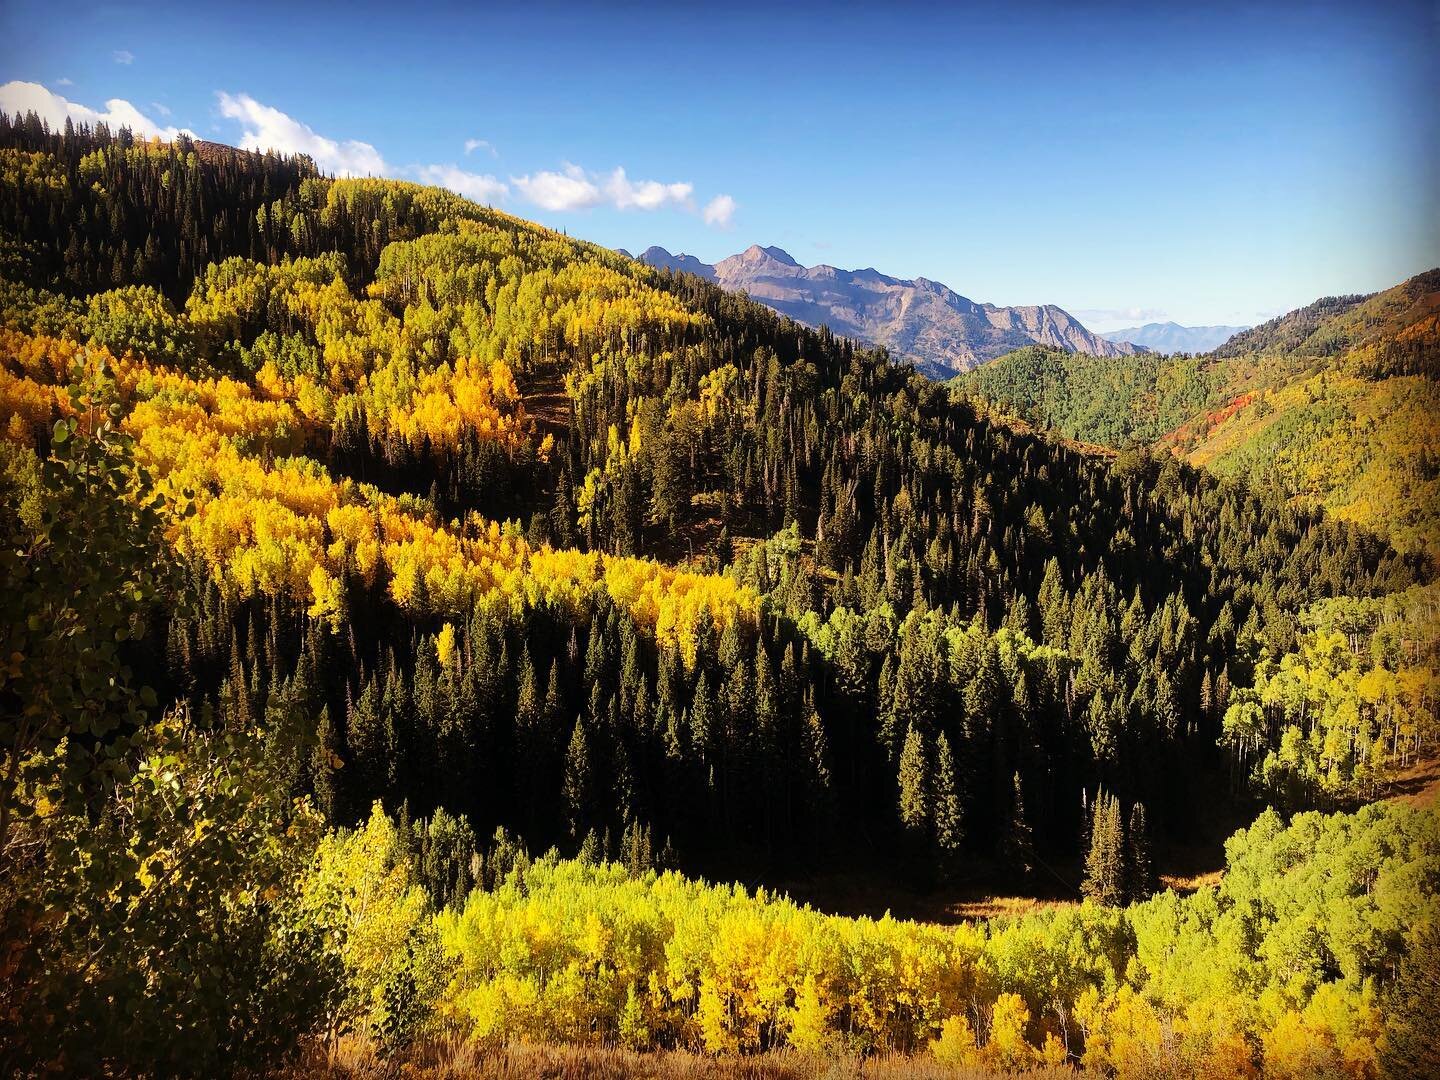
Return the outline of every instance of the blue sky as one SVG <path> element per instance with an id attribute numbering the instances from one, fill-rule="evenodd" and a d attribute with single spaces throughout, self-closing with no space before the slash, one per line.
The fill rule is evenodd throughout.
<path id="1" fill-rule="evenodd" d="M 979 301 L 1062 304 L 1098 330 L 1166 317 L 1190 324 L 1252 322 L 1330 293 L 1377 290 L 1440 262 L 1440 70 L 1440 6 L 1430 3 L 1182 5 L 914 5 L 813 6 L 521 5 L 427 8 L 422 5 L 86 4 L 8 0 L 0 11 L 0 106 L 39 100 L 50 110 L 100 113 L 159 130 L 182 127 L 208 138 L 311 150 L 329 170 L 372 171 L 447 184 L 572 234 L 637 251 L 653 243 L 713 261 L 755 243 L 782 245 L 800 260 L 934 278 Z"/>

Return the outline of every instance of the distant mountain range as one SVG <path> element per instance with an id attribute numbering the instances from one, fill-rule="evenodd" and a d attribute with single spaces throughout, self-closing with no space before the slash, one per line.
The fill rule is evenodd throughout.
<path id="1" fill-rule="evenodd" d="M 1234 335 L 1248 329 L 1248 326 L 1183 326 L 1173 322 L 1157 322 L 1134 327 L 1099 333 L 1100 337 L 1113 342 L 1128 342 L 1162 354 L 1188 353 L 1197 354 L 1209 352 L 1226 342 Z"/>
<path id="2" fill-rule="evenodd" d="M 731 290 L 740 291 L 771 308 L 808 326 L 826 325 L 837 334 L 883 345 L 930 376 L 946 378 L 1027 345 L 1039 345 L 1114 358 L 1142 351 L 1128 342 L 1108 340 L 1087 330 L 1077 319 L 1055 305 L 1005 307 L 975 302 L 925 277 L 905 281 L 872 269 L 846 270 L 826 265 L 803 267 L 781 248 L 754 246 L 712 265 L 656 246 L 637 257 L 651 265 L 695 274 Z"/>

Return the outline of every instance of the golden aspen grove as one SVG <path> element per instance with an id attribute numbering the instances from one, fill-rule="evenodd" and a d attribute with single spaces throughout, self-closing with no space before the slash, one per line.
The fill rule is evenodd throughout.
<path id="1" fill-rule="evenodd" d="M 311 158 L 27 113 L 0 118 L 0 575 L 0 1071 L 16 1076 L 654 1076 L 1421 1077 L 1440 1064 L 1440 803 L 1440 542 L 1437 538 L 1437 270 L 1375 295 L 1322 302 L 1241 334 L 1207 357 L 1089 356 L 1035 344 L 940 384 L 875 347 L 808 327 L 694 274 L 663 269 L 420 182 L 330 176 Z"/>

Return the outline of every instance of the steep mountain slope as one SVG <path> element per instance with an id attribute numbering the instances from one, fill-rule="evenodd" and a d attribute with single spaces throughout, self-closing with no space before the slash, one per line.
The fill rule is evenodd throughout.
<path id="1" fill-rule="evenodd" d="M 1344 296 L 1326 297 L 1237 334 L 1214 351 L 1220 356 L 1234 357 L 1255 353 L 1297 352 L 1307 355 L 1330 355 L 1340 343 L 1327 328 L 1361 305 L 1381 294 L 1353 294 Z"/>
<path id="2" fill-rule="evenodd" d="M 1172 322 L 1162 322 L 1098 333 L 1098 336 L 1113 342 L 1128 342 L 1161 354 L 1174 354 L 1178 353 L 1197 354 L 1209 352 L 1229 340 L 1232 336 L 1250 328 L 1243 326 L 1185 326 Z"/>
<path id="3" fill-rule="evenodd" d="M 639 257 L 650 265 L 694 274 L 732 291 L 742 291 L 769 307 L 810 327 L 827 326 L 837 334 L 886 346 L 897 357 L 915 363 L 920 370 L 935 377 L 946 377 L 1023 346 L 1034 344 L 1108 357 L 1134 354 L 1138 350 L 1127 342 L 1115 342 L 1091 333 L 1068 313 L 1052 305 L 1005 307 L 976 303 L 929 279 L 901 280 L 872 269 L 844 270 L 826 265 L 803 267 L 781 248 L 755 246 L 710 266 L 689 255 L 675 255 L 653 246 Z"/>
<path id="4" fill-rule="evenodd" d="M 1097 358 L 1036 346 L 1016 351 L 953 379 L 949 385 L 960 395 L 973 395 L 1042 428 L 1052 429 L 1069 438 L 1119 449 L 1152 444 L 1188 420 L 1213 400 L 1218 386 L 1215 369 L 1202 359 L 1148 353 L 1119 358 Z"/>
<path id="5" fill-rule="evenodd" d="M 952 385 L 1073 438 L 1115 446 L 1160 443 L 1223 475 L 1241 476 L 1291 497 L 1314 501 L 1349 519 L 1385 531 L 1405 549 L 1440 553 L 1440 463 L 1433 449 L 1440 441 L 1440 271 L 1431 271 L 1373 296 L 1329 297 L 1236 335 L 1206 357 L 1137 358 L 1121 363 L 1090 360 L 1048 350 L 1021 350 L 956 379 Z"/>

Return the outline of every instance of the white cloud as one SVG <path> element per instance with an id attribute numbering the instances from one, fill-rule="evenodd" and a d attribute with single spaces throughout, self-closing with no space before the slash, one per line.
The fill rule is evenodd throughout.
<path id="1" fill-rule="evenodd" d="M 631 180 L 622 166 L 603 176 L 589 173 L 577 165 L 565 163 L 561 172 L 543 171 L 511 178 L 512 183 L 526 200 L 543 209 L 553 211 L 573 211 L 605 205 L 620 210 L 654 211 L 667 207 L 677 207 L 694 211 L 692 199 L 693 185 L 687 182 L 664 183 L 652 180 Z"/>
<path id="2" fill-rule="evenodd" d="M 733 216 L 737 206 L 735 201 L 729 194 L 721 194 L 710 200 L 705 206 L 702 212 L 702 218 L 707 225 L 723 229 L 729 229 L 732 225 Z"/>
<path id="3" fill-rule="evenodd" d="M 482 149 L 488 152 L 492 158 L 498 158 L 498 151 L 486 140 L 473 138 L 468 138 L 464 144 L 464 149 L 467 156 L 478 150 Z"/>
<path id="4" fill-rule="evenodd" d="M 123 65 L 132 65 L 135 59 L 135 55 L 131 52 L 127 50 L 116 50 L 112 52 L 112 58 L 115 63 Z"/>
<path id="5" fill-rule="evenodd" d="M 637 209 L 652 211 L 671 204 L 684 206 L 688 204 L 693 188 L 693 184 L 680 182 L 667 184 L 651 180 L 634 182 L 629 180 L 624 169 L 617 166 L 606 182 L 604 190 L 611 203 L 619 210 Z"/>
<path id="6" fill-rule="evenodd" d="M 323 172 L 342 177 L 410 175 L 423 182 L 438 185 L 480 202 L 495 203 L 509 198 L 512 185 L 528 202 L 548 211 L 571 211 L 607 205 L 619 210 L 656 211 L 670 206 L 696 213 L 692 183 L 631 180 L 622 166 L 603 176 L 588 173 L 578 165 L 565 163 L 561 171 L 543 171 L 511 178 L 509 184 L 493 175 L 468 171 L 452 163 L 412 165 L 402 169 L 389 165 L 376 147 L 363 141 L 331 139 L 279 109 L 260 103 L 246 93 L 232 94 L 222 91 L 217 94 L 220 116 L 242 126 L 236 144 L 246 148 L 309 155 Z M 172 140 L 182 134 L 195 134 L 187 129 L 159 124 L 124 99 L 110 99 L 104 112 L 68 100 L 37 83 L 14 81 L 0 85 L 0 109 L 9 114 L 35 112 L 55 128 L 62 128 L 67 118 L 89 125 L 104 123 L 114 129 L 127 126 L 137 135 Z M 729 195 L 718 195 L 701 212 L 706 224 L 728 229 L 737 204 Z M 486 140 L 466 139 L 466 153 L 481 149 L 495 153 Z M 151 102 L 152 111 L 167 118 L 172 111 L 161 102 Z"/>
<path id="7" fill-rule="evenodd" d="M 62 77 L 54 81 L 53 85 L 60 87 L 66 87 L 74 85 L 72 80 L 67 77 Z"/>
<path id="8" fill-rule="evenodd" d="M 520 177 L 512 177 L 512 182 L 527 200 L 543 209 L 554 211 L 568 211 L 594 207 L 604 201 L 602 193 L 596 185 L 589 180 L 579 166 L 567 163 L 562 173 L 543 171 Z"/>
<path id="9" fill-rule="evenodd" d="M 261 150 L 272 149 L 280 153 L 309 155 L 323 171 L 342 177 L 388 174 L 389 170 L 380 152 L 373 145 L 357 140 L 337 141 L 320 135 L 307 125 L 272 107 L 257 102 L 247 94 L 233 95 L 222 92 L 218 93 L 221 116 L 240 122 L 245 127 L 240 139 L 241 146 Z"/>
<path id="10" fill-rule="evenodd" d="M 410 167 L 412 171 L 421 182 L 444 187 L 460 195 L 478 202 L 493 203 L 505 199 L 509 193 L 508 185 L 494 176 L 474 173 L 463 170 L 454 165 L 431 164 Z"/>
<path id="11" fill-rule="evenodd" d="M 13 81 L 0 85 L 0 109 L 9 114 L 35 112 L 53 128 L 62 129 L 67 118 L 78 124 L 94 125 L 104 123 L 114 131 L 127 126 L 134 134 L 145 137 L 157 136 L 165 140 L 173 140 L 186 129 L 162 126 L 143 114 L 130 102 L 118 98 L 107 100 L 104 113 L 68 100 L 37 83 Z"/>

